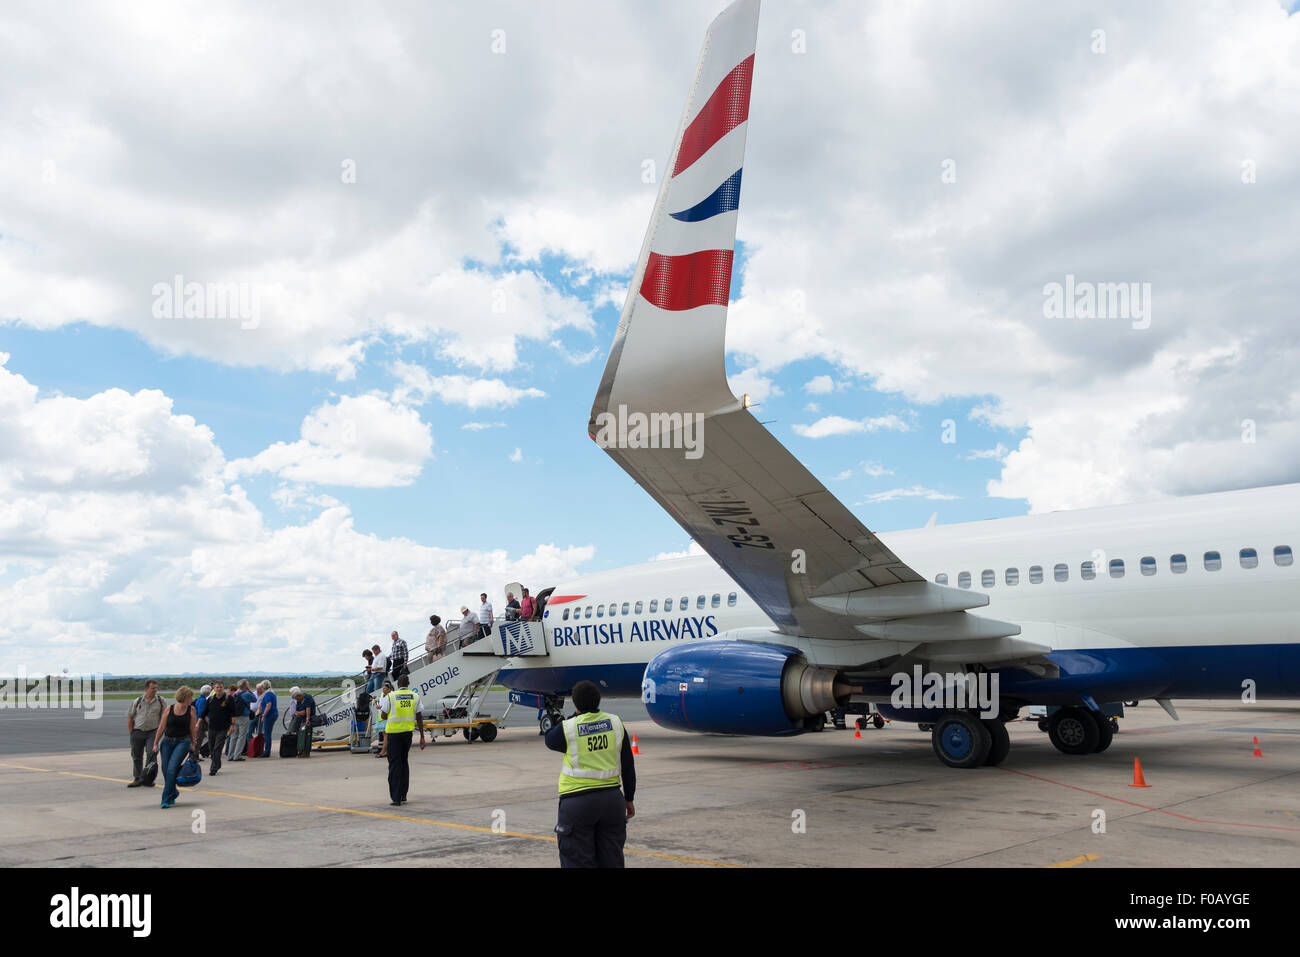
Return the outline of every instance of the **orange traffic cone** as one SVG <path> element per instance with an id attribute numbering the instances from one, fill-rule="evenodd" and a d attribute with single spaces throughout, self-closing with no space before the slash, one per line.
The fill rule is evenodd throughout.
<path id="1" fill-rule="evenodd" d="M 861 734 L 861 729 L 855 731 L 855 738 L 859 739 L 863 736 Z"/>
<path id="2" fill-rule="evenodd" d="M 640 753 L 637 741 L 637 737 L 635 733 L 633 735 L 633 742 L 632 753 L 635 755 L 639 755 Z"/>
<path id="3" fill-rule="evenodd" d="M 1139 760 L 1135 756 L 1134 763 L 1134 781 L 1128 786 L 1135 787 L 1139 787 L 1143 788 L 1150 787 L 1145 781 Z"/>
<path id="4" fill-rule="evenodd" d="M 1253 739 L 1253 745 L 1254 747 L 1252 757 L 1263 757 L 1262 751 L 1259 745 L 1258 737 L 1256 735 Z"/>

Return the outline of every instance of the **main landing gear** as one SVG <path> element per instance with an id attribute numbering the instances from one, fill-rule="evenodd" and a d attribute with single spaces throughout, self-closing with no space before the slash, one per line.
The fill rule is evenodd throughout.
<path id="1" fill-rule="evenodd" d="M 1051 715 L 1047 720 L 1047 732 L 1052 744 L 1062 753 L 1074 755 L 1103 752 L 1111 745 L 1117 724 L 1113 719 L 1084 707 L 1071 706 L 1062 708 Z"/>
<path id="2" fill-rule="evenodd" d="M 563 719 L 562 711 L 565 700 L 561 697 L 545 697 L 544 702 L 544 712 L 539 721 L 539 733 L 544 734 L 556 726 L 562 723 Z"/>
<path id="3" fill-rule="evenodd" d="M 1010 739 L 1003 721 L 997 719 L 985 720 L 970 712 L 953 711 L 947 713 L 931 727 L 932 743 L 936 756 L 946 765 L 956 768 L 968 768 L 999 765 L 1007 756 L 1010 748 Z"/>

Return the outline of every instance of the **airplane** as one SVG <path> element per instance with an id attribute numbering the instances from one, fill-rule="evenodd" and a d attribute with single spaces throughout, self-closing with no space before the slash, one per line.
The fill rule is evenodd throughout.
<path id="1" fill-rule="evenodd" d="M 672 516 L 706 554 L 589 575 L 543 590 L 541 620 L 501 624 L 492 642 L 478 644 L 476 677 L 490 673 L 519 700 L 537 705 L 543 730 L 559 719 L 564 700 L 579 679 L 595 680 L 606 697 L 641 697 L 651 718 L 666 729 L 738 735 L 789 735 L 822 728 L 825 712 L 870 701 L 883 715 L 928 726 L 937 759 L 956 769 L 1000 764 L 1011 748 L 1005 724 L 1029 705 L 1055 706 L 1047 730 L 1055 748 L 1071 756 L 1104 751 L 1111 743 L 1110 704 L 1152 698 L 1175 718 L 1177 697 L 1249 700 L 1300 697 L 1300 579 L 1292 548 L 1300 548 L 1300 484 L 875 534 L 827 490 L 750 412 L 748 398 L 733 396 L 724 372 L 724 340 L 759 8 L 759 0 L 737 0 L 711 24 L 591 414 L 587 429 L 596 443 Z M 412 681 L 424 693 L 460 667 L 463 658 L 413 662 Z M 938 693 L 980 683 L 996 696 L 977 710 L 968 698 Z M 897 696 L 906 677 L 936 694 Z"/>

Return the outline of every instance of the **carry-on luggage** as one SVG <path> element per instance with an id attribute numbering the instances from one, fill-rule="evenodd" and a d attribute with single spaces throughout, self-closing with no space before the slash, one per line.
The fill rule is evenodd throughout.
<path id="1" fill-rule="evenodd" d="M 253 758 L 259 756 L 262 750 L 262 736 L 259 734 L 253 736 L 249 739 L 246 751 L 246 757 Z"/>
<path id="2" fill-rule="evenodd" d="M 156 758 L 151 757 L 146 763 L 142 772 L 141 779 L 145 786 L 150 786 L 154 785 L 158 774 L 159 768 Z"/>
<path id="3" fill-rule="evenodd" d="M 281 735 L 279 754 L 280 758 L 292 758 L 297 756 L 297 743 L 298 735 L 292 731 Z"/>
<path id="4" fill-rule="evenodd" d="M 296 741 L 296 746 L 297 756 L 305 758 L 310 757 L 312 746 L 312 730 L 308 727 L 303 727 L 297 732 Z"/>
<path id="5" fill-rule="evenodd" d="M 180 768 L 176 780 L 177 787 L 191 787 L 199 783 L 202 778 L 201 765 L 191 752 Z"/>

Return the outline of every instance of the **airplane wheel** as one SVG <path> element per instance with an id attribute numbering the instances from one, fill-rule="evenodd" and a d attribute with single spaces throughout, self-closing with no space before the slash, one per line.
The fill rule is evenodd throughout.
<path id="1" fill-rule="evenodd" d="M 1092 753 L 1097 749 L 1100 733 L 1099 726 L 1086 709 L 1079 707 L 1065 707 L 1054 713 L 1048 720 L 1048 734 L 1053 745 L 1062 753 L 1076 755 Z"/>
<path id="2" fill-rule="evenodd" d="M 489 743 L 496 739 L 498 730 L 494 724 L 488 723 L 478 726 L 479 737 L 484 743 Z"/>
<path id="3" fill-rule="evenodd" d="M 1113 735 L 1119 733 L 1119 728 L 1118 719 L 1113 716 L 1109 718 L 1108 724 Z"/>
<path id="4" fill-rule="evenodd" d="M 965 712 L 949 712 L 935 724 L 932 733 L 932 745 L 937 757 L 951 768 L 974 768 L 984 764 L 992 744 L 992 738 L 989 731 L 979 719 Z"/>
<path id="5" fill-rule="evenodd" d="M 1010 746 L 1009 734 L 1003 721 L 995 720 L 983 720 L 982 724 L 988 729 L 991 737 L 991 745 L 987 756 L 983 763 L 987 766 L 996 766 L 1002 763 L 1009 754 Z"/>
<path id="6" fill-rule="evenodd" d="M 880 729 L 884 727 L 885 722 L 883 718 L 879 713 L 872 716 L 872 723 L 876 729 Z"/>
<path id="7" fill-rule="evenodd" d="M 1098 727 L 1098 742 L 1093 753 L 1103 753 L 1111 744 L 1114 736 L 1113 719 L 1090 711 L 1089 713 Z"/>
<path id="8" fill-rule="evenodd" d="M 539 725 L 543 734 L 547 732 L 552 728 L 561 722 L 561 718 L 557 715 L 548 711 L 540 720 Z"/>

